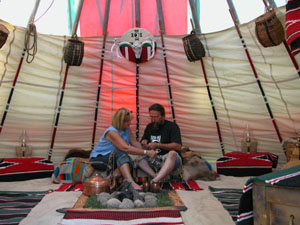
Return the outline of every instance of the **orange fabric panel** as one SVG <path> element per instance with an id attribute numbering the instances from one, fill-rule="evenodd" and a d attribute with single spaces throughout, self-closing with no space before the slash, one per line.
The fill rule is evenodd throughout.
<path id="1" fill-rule="evenodd" d="M 134 1 L 124 1 L 122 5 L 122 0 L 116 0 L 112 1 L 111 0 L 108 23 L 108 36 L 121 36 L 128 30 L 136 26 L 135 15 L 135 6 Z M 162 5 L 165 27 L 165 31 L 167 35 L 179 35 L 187 33 L 187 0 L 162 0 Z M 98 0 L 98 5 L 96 1 L 84 1 L 80 19 L 80 30 L 81 36 L 99 36 L 103 35 L 102 24 L 104 21 L 105 10 L 106 4 L 106 0 Z M 159 27 L 156 0 L 148 0 L 146 1 L 140 1 L 140 19 L 141 27 L 144 28 L 154 35 L 159 35 Z M 100 9 L 101 15 L 99 12 Z"/>

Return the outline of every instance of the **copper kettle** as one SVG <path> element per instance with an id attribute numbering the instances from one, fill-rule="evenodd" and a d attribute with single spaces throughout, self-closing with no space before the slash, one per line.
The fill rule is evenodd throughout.
<path id="1" fill-rule="evenodd" d="M 96 172 L 94 175 L 84 181 L 83 186 L 83 194 L 87 196 L 97 195 L 98 194 L 102 192 L 106 192 L 109 193 L 110 191 L 110 183 L 108 178 L 103 178 L 100 174 Z"/>

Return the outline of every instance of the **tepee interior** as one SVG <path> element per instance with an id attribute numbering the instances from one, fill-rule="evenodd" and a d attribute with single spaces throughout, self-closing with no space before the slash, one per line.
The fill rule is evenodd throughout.
<path id="1" fill-rule="evenodd" d="M 216 161 L 227 152 L 241 151 L 243 139 L 250 137 L 257 142 L 257 152 L 269 152 L 278 156 L 278 170 L 286 163 L 286 142 L 300 135 L 300 92 L 299 47 L 292 49 L 287 35 L 286 6 L 290 1 L 260 0 L 253 1 L 229 0 L 208 1 L 198 0 L 98 0 L 38 1 L 0 1 L 0 29 L 8 33 L 0 50 L 0 114 L 1 118 L 0 133 L 0 158 L 15 158 L 22 143 L 28 145 L 32 157 L 41 157 L 51 160 L 55 166 L 62 162 L 69 149 L 91 150 L 110 123 L 113 113 L 122 106 L 132 111 L 134 118 L 130 127 L 139 141 L 149 120 L 148 107 L 154 103 L 160 103 L 166 108 L 166 119 L 176 122 L 180 128 L 183 145 L 198 153 L 216 169 Z M 228 213 L 209 191 L 207 186 L 242 188 L 249 177 L 239 178 L 221 175 L 219 180 L 212 182 L 196 181 L 205 191 L 193 192 L 177 191 L 188 210 L 181 214 L 184 224 L 235 224 Z M 63 215 L 56 215 L 55 208 L 72 207 L 80 193 L 56 193 L 56 203 L 44 198 L 20 224 L 58 224 Z M 257 32 L 256 18 L 273 10 L 283 29 L 284 39 L 271 46 L 264 46 Z M 47 187 L 55 188 L 59 185 L 40 179 L 20 182 L 0 182 L 0 191 L 44 191 Z M 149 37 L 142 39 L 151 45 L 140 53 L 147 58 L 138 60 L 136 55 L 130 56 L 129 50 L 135 44 L 133 35 L 140 33 Z M 83 44 L 77 65 L 68 62 L 67 51 L 71 40 Z M 193 36 L 202 47 L 203 55 L 197 59 L 191 60 L 197 52 L 183 39 Z M 22 13 L 15 10 L 19 3 Z M 10 22 L 19 15 L 23 18 Z M 39 217 L 40 209 L 45 215 Z M 205 8 L 209 1 L 210 8 Z"/>

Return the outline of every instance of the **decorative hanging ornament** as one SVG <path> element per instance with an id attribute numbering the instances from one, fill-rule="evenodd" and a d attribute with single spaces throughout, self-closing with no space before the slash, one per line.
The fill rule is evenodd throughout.
<path id="1" fill-rule="evenodd" d="M 117 50 L 116 51 L 118 57 L 120 57 L 119 50 L 123 56 L 124 57 L 128 60 L 136 63 L 140 63 L 149 61 L 150 59 L 154 57 L 155 52 L 156 48 L 156 42 L 155 42 L 153 37 L 150 32 L 142 28 L 133 28 L 124 33 L 120 40 L 116 39 L 114 44 L 112 47 L 111 52 L 115 48 L 113 47 L 118 46 Z"/>

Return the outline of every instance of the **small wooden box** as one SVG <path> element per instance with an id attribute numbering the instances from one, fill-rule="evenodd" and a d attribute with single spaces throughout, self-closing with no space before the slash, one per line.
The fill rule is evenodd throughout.
<path id="1" fill-rule="evenodd" d="M 293 225 L 300 224 L 300 188 L 284 187 L 278 186 L 274 186 L 267 184 L 263 181 L 255 180 L 253 187 L 253 201 L 254 221 L 254 225 L 283 225 L 291 224 Z"/>

